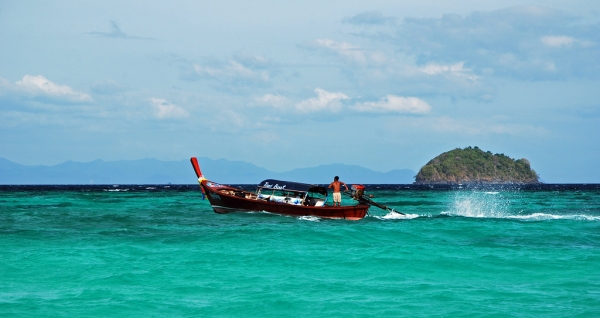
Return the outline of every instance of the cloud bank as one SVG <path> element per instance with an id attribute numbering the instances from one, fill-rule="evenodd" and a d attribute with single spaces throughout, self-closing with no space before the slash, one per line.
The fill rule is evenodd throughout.
<path id="1" fill-rule="evenodd" d="M 387 95 L 386 97 L 377 102 L 372 102 L 358 103 L 349 108 L 357 112 L 374 113 L 397 113 L 420 114 L 425 114 L 431 112 L 431 106 L 423 100 L 415 97 L 403 97 L 391 95 Z"/>
<path id="2" fill-rule="evenodd" d="M 151 105 L 155 108 L 153 113 L 156 118 L 161 119 L 183 119 L 188 117 L 189 113 L 184 109 L 167 101 L 166 99 L 160 98 L 151 98 L 150 101 Z"/>
<path id="3" fill-rule="evenodd" d="M 328 112 L 337 113 L 345 109 L 357 113 L 384 114 L 416 114 L 423 115 L 429 113 L 432 108 L 426 101 L 416 97 L 405 97 L 393 95 L 388 95 L 378 101 L 368 102 L 352 102 L 352 98 L 341 92 L 330 92 L 320 88 L 314 90 L 317 95 L 316 97 L 308 98 L 295 103 L 291 109 L 301 113 L 307 113 Z M 281 111 L 290 111 L 291 101 L 287 98 L 280 95 L 267 94 L 254 100 L 259 104 L 268 105 Z"/>
<path id="4" fill-rule="evenodd" d="M 312 112 L 316 112 L 320 111 L 327 110 L 334 113 L 339 112 L 342 108 L 341 101 L 349 98 L 348 96 L 342 93 L 338 92 L 329 92 L 324 90 L 320 88 L 316 88 L 314 91 L 317 93 L 317 97 L 307 99 L 300 102 L 295 105 L 296 109 L 301 112 L 305 113 Z"/>
<path id="5" fill-rule="evenodd" d="M 273 75 L 278 73 L 278 66 L 270 60 L 260 55 L 251 55 L 242 52 L 236 54 L 230 59 L 225 60 L 221 59 L 205 58 L 203 62 L 192 63 L 186 72 L 182 75 L 182 79 L 190 81 L 207 81 L 213 83 L 215 88 L 221 91 L 239 93 L 246 92 L 251 89 L 263 88 L 267 88 L 273 85 L 272 79 Z"/>
<path id="6" fill-rule="evenodd" d="M 439 18 L 408 18 L 389 29 L 387 33 L 360 33 L 364 37 L 388 42 L 404 53 L 415 57 L 417 64 L 424 65 L 432 63 L 453 64 L 462 61 L 469 68 L 479 73 L 486 72 L 518 79 L 535 80 L 559 79 L 574 76 L 586 78 L 600 78 L 600 64 L 595 62 L 600 59 L 600 24 L 582 24 L 578 19 L 558 10 L 533 6 L 520 6 L 488 12 L 474 12 L 464 16 L 456 14 L 446 14 Z"/>
<path id="7" fill-rule="evenodd" d="M 6 80 L 0 81 L 0 93 L 6 96 L 11 96 L 12 98 L 24 100 L 35 100 L 48 103 L 88 103 L 93 101 L 90 95 L 77 91 L 67 85 L 63 85 L 52 82 L 42 75 L 25 75 L 22 79 L 13 84 Z"/>

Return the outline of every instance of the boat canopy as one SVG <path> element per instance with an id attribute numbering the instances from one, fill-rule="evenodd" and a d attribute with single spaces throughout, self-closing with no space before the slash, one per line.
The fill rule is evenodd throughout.
<path id="1" fill-rule="evenodd" d="M 326 196 L 327 194 L 327 189 L 324 187 L 312 184 L 307 184 L 295 182 L 284 181 L 272 179 L 268 179 L 261 182 L 257 187 L 264 189 L 269 189 L 282 190 L 304 192 L 314 192 L 322 194 Z"/>

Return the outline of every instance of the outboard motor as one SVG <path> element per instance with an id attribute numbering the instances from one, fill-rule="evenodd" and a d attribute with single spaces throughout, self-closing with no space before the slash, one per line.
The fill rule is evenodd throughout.
<path id="1" fill-rule="evenodd" d="M 364 194 L 365 188 L 365 186 L 361 185 L 354 185 L 354 183 L 351 187 L 351 192 L 352 198 L 356 200 L 360 200 Z"/>
<path id="2" fill-rule="evenodd" d="M 375 206 L 388 211 L 398 213 L 404 215 L 406 215 L 403 213 L 395 210 L 386 206 L 373 201 L 371 198 L 373 196 L 366 196 L 364 195 L 365 191 L 365 186 L 361 185 L 355 185 L 353 184 L 350 189 L 351 191 L 351 195 L 353 199 L 358 201 L 363 204 L 366 204 Z"/>

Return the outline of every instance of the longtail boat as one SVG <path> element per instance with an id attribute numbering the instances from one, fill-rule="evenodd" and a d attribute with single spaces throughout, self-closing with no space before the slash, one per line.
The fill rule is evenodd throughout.
<path id="1" fill-rule="evenodd" d="M 334 219 L 360 220 L 366 216 L 370 206 L 374 205 L 383 209 L 396 212 L 385 206 L 374 202 L 364 194 L 364 185 L 351 185 L 352 192 L 348 195 L 358 202 L 354 205 L 336 207 L 327 204 L 328 194 L 327 188 L 317 185 L 271 179 L 264 180 L 257 187 L 256 193 L 227 185 L 220 184 L 206 179 L 202 173 L 196 157 L 192 157 L 190 160 L 196 174 L 202 193 L 208 199 L 215 213 L 244 212 L 265 212 L 298 217 L 307 216 Z"/>

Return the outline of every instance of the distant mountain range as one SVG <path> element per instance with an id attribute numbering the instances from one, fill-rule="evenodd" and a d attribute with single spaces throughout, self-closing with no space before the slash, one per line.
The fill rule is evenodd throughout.
<path id="1" fill-rule="evenodd" d="M 149 159 L 113 161 L 108 162 L 100 160 L 85 163 L 69 161 L 53 166 L 30 166 L 18 164 L 0 157 L 0 184 L 169 184 L 193 184 L 197 182 L 194 172 L 189 160 L 173 161 L 162 161 L 154 159 Z M 383 173 L 374 171 L 357 165 L 331 164 L 308 168 L 301 168 L 286 172 L 273 172 L 249 163 L 238 161 L 230 161 L 223 159 L 216 160 L 199 157 L 198 161 L 205 176 L 210 180 L 227 184 L 257 184 L 261 181 L 269 178 L 309 183 L 326 184 L 330 183 L 335 175 L 339 176 L 342 181 L 349 183 L 378 184 L 410 184 L 414 182 L 415 171 L 407 169 L 399 169 Z"/>

